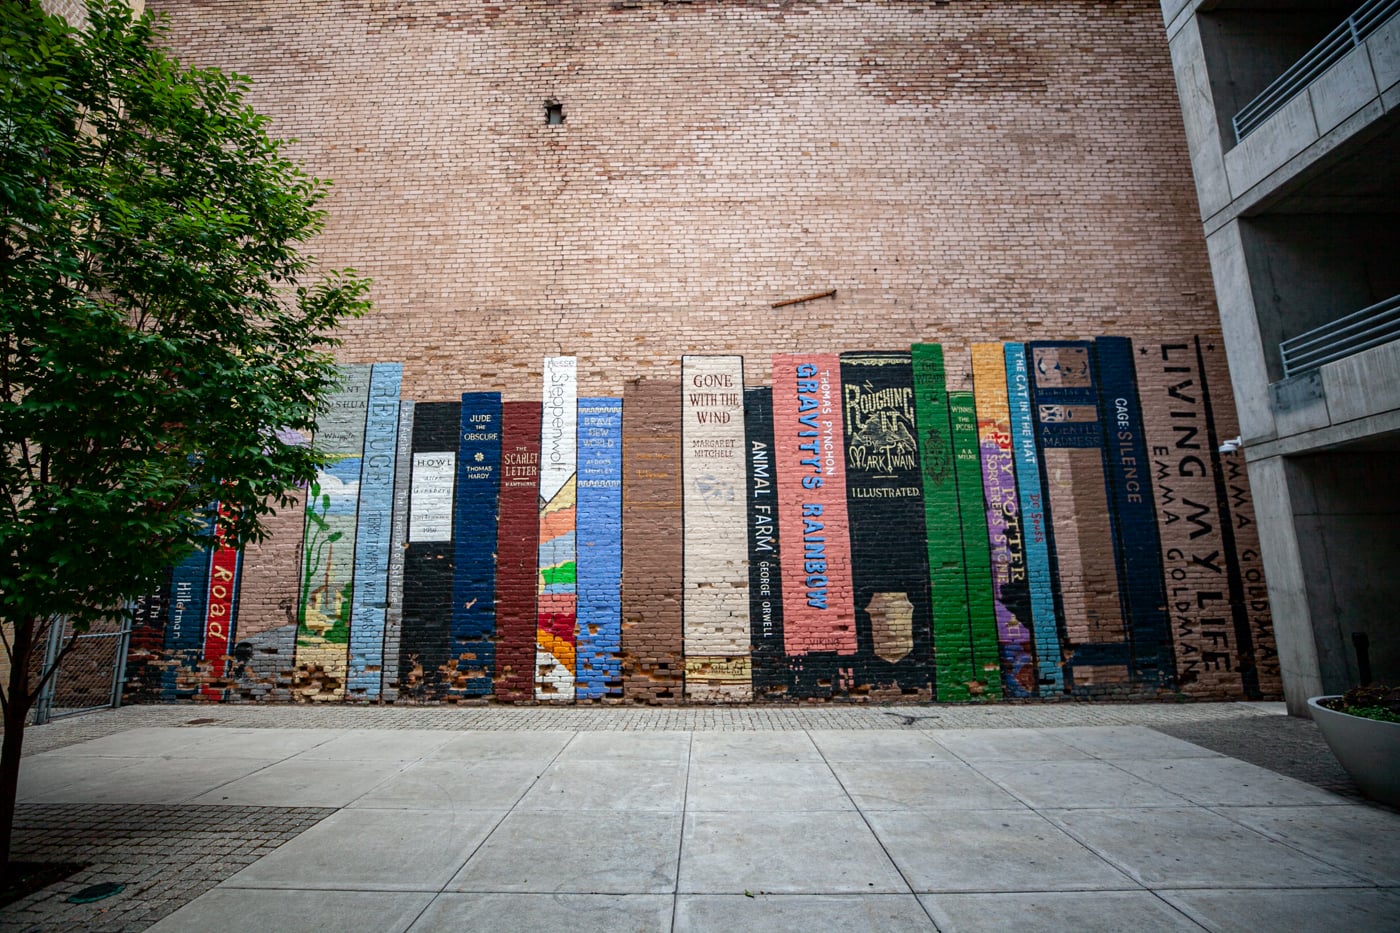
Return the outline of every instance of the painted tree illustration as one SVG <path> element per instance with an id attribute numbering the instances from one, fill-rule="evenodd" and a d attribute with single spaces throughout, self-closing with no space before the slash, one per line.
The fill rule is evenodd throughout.
<path id="1" fill-rule="evenodd" d="M 331 495 L 322 492 L 319 482 L 313 481 L 309 488 L 306 512 L 307 522 L 307 539 L 304 550 L 304 565 L 302 571 L 303 587 L 298 609 L 298 621 L 299 635 L 310 631 L 307 625 L 307 613 L 309 609 L 317 611 L 324 607 L 329 596 L 329 585 L 330 558 L 333 551 L 333 545 L 343 537 L 343 531 L 338 530 L 332 531 L 327 520 L 331 503 Z M 316 570 L 325 567 L 325 577 L 320 586 L 316 586 Z"/>

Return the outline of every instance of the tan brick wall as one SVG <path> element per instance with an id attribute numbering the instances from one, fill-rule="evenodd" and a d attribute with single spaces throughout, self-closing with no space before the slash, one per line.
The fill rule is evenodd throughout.
<path id="1" fill-rule="evenodd" d="M 950 388 L 968 388 L 967 347 L 972 341 L 1063 339 L 1116 333 L 1145 338 L 1165 316 L 1182 332 L 1218 331 L 1176 96 L 1156 2 L 957 0 L 947 3 L 524 2 L 494 6 L 427 0 L 412 3 L 314 0 L 159 0 L 150 6 L 170 13 L 175 50 L 190 63 L 229 66 L 254 78 L 252 98 L 312 172 L 335 180 L 329 227 L 314 249 L 329 266 L 351 265 L 375 279 L 376 312 L 348 328 L 344 359 L 405 361 L 404 397 L 451 398 L 466 388 L 534 398 L 545 355 L 577 355 L 581 395 L 613 394 L 628 377 L 677 376 L 686 353 L 744 353 L 750 384 L 766 384 L 769 351 L 829 352 L 931 341 L 948 346 Z M 771 303 L 834 288 L 836 297 L 775 310 Z M 546 126 L 544 104 L 552 98 L 564 105 L 564 125 Z"/>
<path id="2" fill-rule="evenodd" d="M 666 460 L 660 479 L 625 464 L 623 629 L 627 702 L 678 702 L 683 695 L 680 381 L 683 356 L 740 354 L 746 385 L 772 385 L 771 357 L 944 344 L 949 391 L 971 390 L 971 344 L 1124 335 L 1153 344 L 1165 319 L 1174 333 L 1219 333 L 1161 14 L 1153 0 L 952 0 L 944 3 L 583 0 L 486 6 L 438 1 L 156 0 L 171 17 L 171 44 L 187 63 L 228 67 L 253 77 L 251 100 L 313 174 L 335 180 L 326 232 L 312 247 L 326 267 L 352 266 L 374 279 L 375 312 L 345 328 L 344 362 L 403 361 L 405 399 L 455 399 L 463 391 L 501 390 L 508 401 L 539 399 L 544 357 L 576 356 L 579 396 L 623 396 L 630 451 Z M 1101 466 L 1059 471 L 1077 508 L 1059 515 L 1068 644 L 1110 641 L 1118 607 Z M 246 571 L 256 583 L 241 618 L 269 638 L 286 625 L 279 594 L 296 592 L 296 561 L 277 569 L 258 559 Z M 1107 687 L 1128 675 L 1104 665 L 1081 674 Z M 720 667 L 695 677 L 741 680 L 751 672 Z M 546 101 L 562 104 L 565 123 L 546 125 Z M 773 309 L 773 303 L 835 290 L 835 295 Z M 1096 451 L 1054 451 L 1052 457 L 1097 459 Z M 728 655 L 694 646 L 693 660 Z M 1239 689 L 1210 681 L 1210 693 Z"/>

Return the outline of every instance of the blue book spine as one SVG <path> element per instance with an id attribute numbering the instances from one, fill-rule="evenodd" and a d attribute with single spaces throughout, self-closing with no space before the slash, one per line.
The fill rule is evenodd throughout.
<path id="1" fill-rule="evenodd" d="M 1006 343 L 1004 347 L 1009 402 L 1018 491 L 1022 513 L 1022 531 L 1038 669 L 1038 678 L 1042 695 L 1064 692 L 1064 682 L 1058 624 L 1055 611 L 1046 510 L 1035 438 L 1028 368 L 1024 343 Z"/>
<path id="2" fill-rule="evenodd" d="M 200 535 L 208 542 L 180 561 L 173 569 L 169 594 L 169 612 L 164 641 L 165 652 L 170 659 L 177 662 L 164 671 L 161 678 L 161 700 L 176 700 L 180 695 L 189 696 L 196 690 L 192 684 L 182 689 L 178 685 L 178 669 L 195 670 L 202 655 L 207 609 L 210 570 L 214 547 L 214 523 L 218 505 L 212 505 L 203 515 Z"/>
<path id="3" fill-rule="evenodd" d="M 621 490 L 622 402 L 620 398 L 579 398 L 578 403 L 578 482 L 576 531 L 578 615 L 575 692 L 578 699 L 619 698 L 622 694 L 621 667 Z"/>
<path id="4" fill-rule="evenodd" d="M 393 516 L 399 397 L 402 378 L 402 364 L 382 363 L 372 366 L 359 497 L 349 649 L 348 688 L 351 694 L 378 699 L 381 691 L 390 535 Z"/>
<path id="5" fill-rule="evenodd" d="M 1038 341 L 1027 344 L 1036 438 L 1042 462 L 1041 483 L 1047 494 L 1048 509 L 1056 532 L 1069 532 L 1075 546 L 1054 548 L 1059 616 L 1064 623 L 1062 647 L 1067 656 L 1067 678 L 1071 690 L 1093 690 L 1122 671 L 1130 671 L 1131 652 L 1120 594 L 1121 589 L 1118 544 L 1105 433 L 1102 425 L 1098 365 L 1092 341 Z"/>
<path id="6" fill-rule="evenodd" d="M 499 392 L 480 392 L 461 395 L 460 438 L 457 460 L 457 495 L 454 512 L 454 559 L 450 657 L 454 660 L 458 676 L 448 687 L 448 694 L 477 697 L 491 695 L 495 662 L 496 549 L 500 479 L 502 402 Z"/>
<path id="7" fill-rule="evenodd" d="M 1159 534 L 1152 491 L 1151 465 L 1145 440 L 1131 340 L 1121 337 L 1097 337 L 1095 343 L 1101 399 L 1101 411 L 1107 437 L 1107 466 L 1114 513 L 1120 587 L 1131 647 L 1130 671 L 1136 681 L 1163 688 L 1174 681 L 1174 653 L 1171 641 Z"/>

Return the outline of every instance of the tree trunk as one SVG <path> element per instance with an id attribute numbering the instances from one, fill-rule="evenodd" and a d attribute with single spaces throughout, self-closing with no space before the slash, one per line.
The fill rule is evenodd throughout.
<path id="1" fill-rule="evenodd" d="M 0 871 L 8 870 L 10 859 L 22 748 L 27 715 L 31 705 L 30 682 L 30 669 L 34 638 L 34 620 L 19 620 L 15 625 L 10 662 L 10 674 L 5 707 L 3 744 L 0 748 Z"/>

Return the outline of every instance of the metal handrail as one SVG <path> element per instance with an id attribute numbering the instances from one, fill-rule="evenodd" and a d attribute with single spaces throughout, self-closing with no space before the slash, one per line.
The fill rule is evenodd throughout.
<path id="1" fill-rule="evenodd" d="M 1323 365 L 1372 347 L 1400 339 L 1400 294 L 1391 298 L 1279 343 L 1285 378 L 1313 370 Z"/>
<path id="2" fill-rule="evenodd" d="M 1359 8 L 1238 112 L 1232 120 L 1237 143 L 1280 109 L 1300 91 L 1367 38 L 1400 11 L 1400 0 L 1368 0 Z"/>

